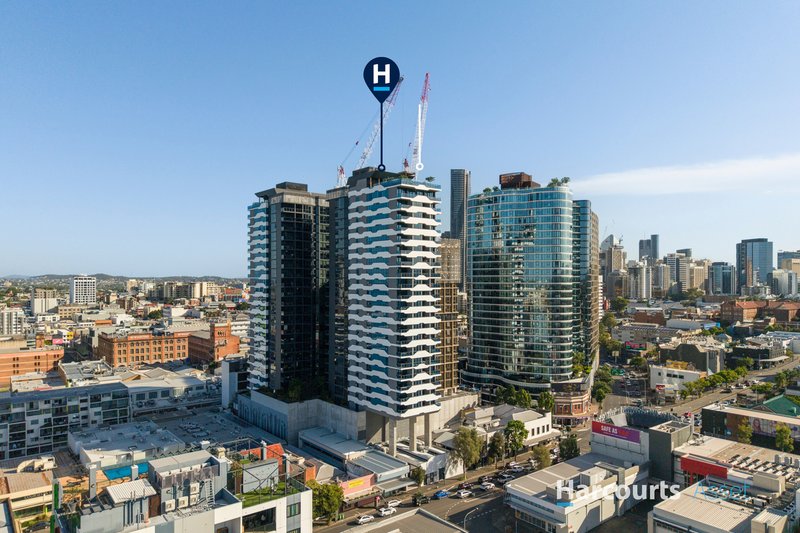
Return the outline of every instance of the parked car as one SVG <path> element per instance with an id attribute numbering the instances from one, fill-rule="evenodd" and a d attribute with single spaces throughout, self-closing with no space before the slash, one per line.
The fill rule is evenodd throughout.
<path id="1" fill-rule="evenodd" d="M 361 525 L 361 524 L 365 524 L 375 520 L 375 517 L 372 515 L 362 515 L 357 518 L 357 523 Z"/>
<path id="2" fill-rule="evenodd" d="M 392 499 L 394 500 L 389 500 L 386 504 L 386 506 L 392 508 L 399 507 L 401 504 L 400 500 Z"/>
<path id="3" fill-rule="evenodd" d="M 498 481 L 502 484 L 506 483 L 506 482 L 511 480 L 514 479 L 511 475 L 505 473 L 501 473 L 497 478 Z"/>
<path id="4" fill-rule="evenodd" d="M 445 490 L 440 490 L 433 495 L 433 499 L 443 499 L 449 497 L 451 493 Z"/>
<path id="5" fill-rule="evenodd" d="M 482 483 L 487 482 L 491 482 L 493 478 L 493 476 L 489 475 L 484 475 L 479 478 L 479 482 Z"/>
<path id="6" fill-rule="evenodd" d="M 525 469 L 524 467 L 520 465 L 517 465 L 510 468 L 513 473 L 520 473 L 525 471 Z"/>
<path id="7" fill-rule="evenodd" d="M 414 497 L 412 501 L 413 505 L 418 506 L 418 507 L 424 504 L 430 503 L 430 498 L 426 495 L 418 495 Z"/>
<path id="8" fill-rule="evenodd" d="M 396 513 L 397 509 L 394 507 L 384 507 L 379 509 L 379 512 L 380 516 L 389 516 Z"/>
<path id="9" fill-rule="evenodd" d="M 460 484 L 459 484 L 458 488 L 461 489 L 471 489 L 473 486 L 473 484 L 469 482 L 464 482 Z"/>
<path id="10" fill-rule="evenodd" d="M 470 497 L 473 496 L 473 492 L 468 490 L 460 490 L 457 492 L 457 496 L 462 499 L 465 499 Z"/>
<path id="11" fill-rule="evenodd" d="M 487 481 L 483 481 L 485 482 L 481 483 L 480 488 L 486 491 L 491 490 L 495 488 L 495 484 L 491 482 Z"/>

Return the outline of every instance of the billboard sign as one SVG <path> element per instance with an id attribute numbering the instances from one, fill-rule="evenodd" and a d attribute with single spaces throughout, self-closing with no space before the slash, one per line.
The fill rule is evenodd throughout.
<path id="1" fill-rule="evenodd" d="M 608 436 L 639 444 L 640 442 L 640 435 L 639 431 L 629 428 L 617 426 L 610 424 L 596 421 L 592 421 L 592 432 L 596 434 Z"/>

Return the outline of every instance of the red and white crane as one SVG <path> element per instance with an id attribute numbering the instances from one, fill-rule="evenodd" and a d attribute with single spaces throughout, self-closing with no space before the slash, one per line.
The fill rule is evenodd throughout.
<path id="1" fill-rule="evenodd" d="M 381 122 L 379 116 L 379 120 L 375 122 L 372 131 L 359 160 L 354 169 L 364 168 L 372 153 L 375 142 L 380 132 L 380 126 Z M 401 76 L 398 81 L 392 92 L 383 104 L 382 117 L 384 124 L 394 106 L 401 87 L 405 78 Z M 337 187 L 341 187 L 345 186 L 347 180 L 344 167 L 344 162 L 338 168 Z M 356 143 L 354 147 L 360 143 L 360 138 Z"/>
<path id="2" fill-rule="evenodd" d="M 422 152 L 426 119 L 428 104 L 430 87 L 429 76 L 426 72 L 422 92 L 418 106 L 417 124 L 413 144 L 412 161 L 413 171 L 416 172 L 423 170 L 424 166 L 422 159 Z M 405 173 L 410 171 L 408 160 L 406 158 L 403 163 Z"/>

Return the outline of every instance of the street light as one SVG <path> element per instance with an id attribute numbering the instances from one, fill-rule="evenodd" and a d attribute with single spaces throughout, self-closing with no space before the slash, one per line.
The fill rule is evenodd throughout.
<path id="1" fill-rule="evenodd" d="M 473 512 L 474 512 L 478 509 L 477 505 L 476 507 L 466 513 L 463 523 L 463 528 L 466 529 L 466 524 L 468 516 Z"/>

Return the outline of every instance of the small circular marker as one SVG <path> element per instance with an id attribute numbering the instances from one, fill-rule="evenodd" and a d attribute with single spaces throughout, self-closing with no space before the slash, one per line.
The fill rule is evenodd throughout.
<path id="1" fill-rule="evenodd" d="M 423 170 L 424 166 L 421 162 L 420 162 L 416 164 L 416 170 L 419 171 Z"/>
<path id="2" fill-rule="evenodd" d="M 386 167 L 385 165 L 381 163 L 381 164 L 378 165 L 378 170 L 382 172 L 385 171 Z"/>

